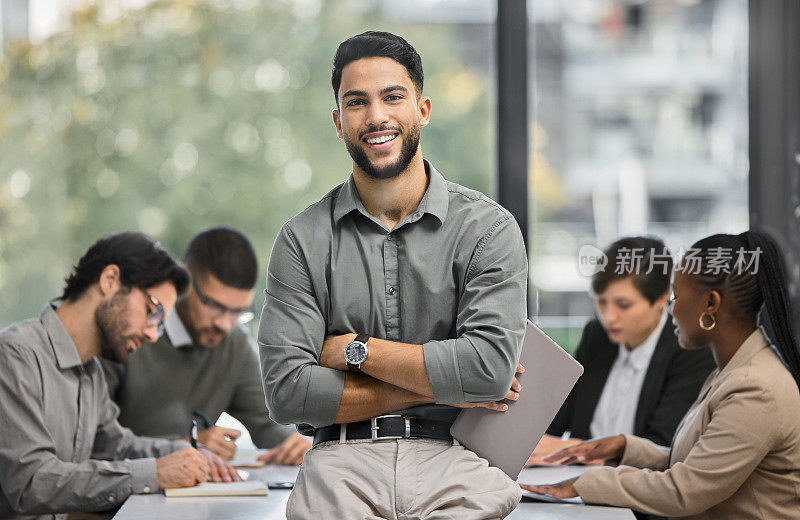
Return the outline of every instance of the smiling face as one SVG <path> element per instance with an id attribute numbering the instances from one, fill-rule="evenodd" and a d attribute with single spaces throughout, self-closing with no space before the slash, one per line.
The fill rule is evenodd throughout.
<path id="1" fill-rule="evenodd" d="M 95 319 L 101 335 L 101 356 L 114 362 L 123 362 L 144 343 L 155 342 L 158 338 L 158 324 L 148 324 L 148 313 L 155 309 L 143 290 L 136 288 L 118 290 L 110 299 L 101 302 L 95 312 Z M 168 281 L 147 289 L 147 293 L 161 303 L 166 317 L 174 306 L 177 298 L 175 287 Z"/>
<path id="2" fill-rule="evenodd" d="M 604 291 L 596 296 L 595 302 L 599 318 L 611 341 L 615 343 L 621 343 L 630 349 L 636 348 L 646 340 L 659 324 L 668 296 L 664 294 L 651 304 L 634 285 L 631 277 L 626 277 L 609 282 Z"/>
<path id="3" fill-rule="evenodd" d="M 372 57 L 354 61 L 343 67 L 338 96 L 339 108 L 332 113 L 338 136 L 343 139 L 356 167 L 371 177 L 377 179 L 386 179 L 394 177 L 405 171 L 412 160 L 419 153 L 420 127 L 428 124 L 431 104 L 429 98 L 419 97 L 411 78 L 404 66 L 390 58 Z"/>

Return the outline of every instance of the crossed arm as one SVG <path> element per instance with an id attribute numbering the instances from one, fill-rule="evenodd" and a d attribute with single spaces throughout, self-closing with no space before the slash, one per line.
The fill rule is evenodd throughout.
<path id="1" fill-rule="evenodd" d="M 423 346 L 390 341 L 372 337 L 369 341 L 369 355 L 361 367 L 363 374 L 347 373 L 344 387 L 336 418 L 335 423 L 345 423 L 363 420 L 395 410 L 435 402 L 424 361 Z M 320 365 L 342 371 L 347 371 L 344 355 L 344 348 L 355 338 L 356 334 L 330 335 L 325 339 L 320 359 Z M 478 406 L 504 412 L 508 407 L 504 403 L 493 401 L 482 403 L 458 403 L 453 406 L 464 407 Z M 517 400 L 521 386 L 515 377 L 505 399 Z M 521 372 L 525 369 L 519 364 L 516 372 Z"/>
<path id="2" fill-rule="evenodd" d="M 515 223 L 511 222 L 506 226 L 500 226 L 494 239 L 504 245 L 479 255 L 461 292 L 455 327 L 458 338 L 426 341 L 423 345 L 395 342 L 373 337 L 368 342 L 369 356 L 362 366 L 363 374 L 347 372 L 343 350 L 356 333 L 327 336 L 326 322 L 311 276 L 306 254 L 292 233 L 285 226 L 277 238 L 269 264 L 265 302 L 258 336 L 265 394 L 271 417 L 279 423 L 307 424 L 316 427 L 361 420 L 393 411 L 428 403 L 465 407 L 480 406 L 502 411 L 507 405 L 498 402 L 505 398 L 515 399 L 520 388 L 514 377 L 524 332 L 527 264 L 521 237 Z"/>

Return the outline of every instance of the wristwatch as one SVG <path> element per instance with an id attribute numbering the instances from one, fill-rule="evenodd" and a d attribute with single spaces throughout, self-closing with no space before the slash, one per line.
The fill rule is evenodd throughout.
<path id="1" fill-rule="evenodd" d="M 355 372 L 361 372 L 360 365 L 366 361 L 368 354 L 367 343 L 370 338 L 368 334 L 361 333 L 356 336 L 354 340 L 345 347 L 344 354 L 348 369 Z"/>

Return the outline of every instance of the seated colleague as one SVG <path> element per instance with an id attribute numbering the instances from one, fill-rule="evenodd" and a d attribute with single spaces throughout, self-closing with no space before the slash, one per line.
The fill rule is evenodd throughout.
<path id="1" fill-rule="evenodd" d="M 240 431 L 213 426 L 224 410 L 244 423 L 258 448 L 276 448 L 260 458 L 268 462 L 299 465 L 311 444 L 291 427 L 279 425 L 270 420 L 267 412 L 256 350 L 249 333 L 236 324 L 240 314 L 251 305 L 258 272 L 256 255 L 248 238 L 234 229 L 220 227 L 204 231 L 192 239 L 184 255 L 184 261 L 192 277 L 191 288 L 176 302 L 176 311 L 165 320 L 165 332 L 155 344 L 131 356 L 125 364 L 102 360 L 112 398 L 120 407 L 119 422 L 139 435 L 173 438 L 187 436 L 195 410 L 207 417 L 211 426 L 199 432 L 198 440 L 227 460 L 233 456 Z"/>
<path id="2" fill-rule="evenodd" d="M 719 368 L 705 382 L 697 400 L 681 422 L 670 449 L 634 436 L 622 435 L 585 442 L 553 454 L 550 460 L 579 461 L 615 461 L 620 467 L 599 469 L 553 486 L 522 486 L 533 491 L 563 497 L 579 496 L 586 502 L 629 507 L 646 513 L 706 520 L 797 518 L 800 507 L 800 398 L 800 363 L 781 254 L 774 242 L 763 234 L 749 231 L 739 235 L 713 235 L 693 245 L 699 254 L 685 257 L 675 275 L 672 313 L 680 345 L 685 349 L 711 348 Z M 760 308 L 774 326 L 774 341 L 771 345 L 757 323 Z M 753 264 L 754 254 L 745 253 L 743 263 L 738 260 L 738 250 L 760 252 L 760 259 Z M 732 259 L 721 258 L 726 250 Z"/>
<path id="3" fill-rule="evenodd" d="M 541 464 L 544 456 L 583 439 L 603 437 L 620 433 L 637 435 L 661 445 L 668 445 L 682 417 L 696 398 L 702 383 L 715 367 L 713 358 L 707 349 L 690 351 L 681 349 L 671 327 L 665 327 L 667 317 L 666 310 L 673 262 L 669 251 L 659 239 L 645 237 L 626 237 L 613 242 L 605 251 L 608 261 L 606 268 L 592 276 L 592 287 L 599 319 L 592 320 L 585 327 L 575 356 L 585 370 L 527 464 Z M 557 437 L 570 431 L 573 439 L 562 441 Z"/>
<path id="4" fill-rule="evenodd" d="M 138 437 L 117 422 L 118 409 L 109 398 L 105 379 L 95 356 L 123 361 L 143 343 L 156 340 L 156 330 L 188 283 L 187 273 L 156 243 L 141 233 L 122 233 L 101 238 L 86 252 L 66 281 L 60 305 L 47 304 L 38 318 L 22 321 L 0 331 L 0 422 L 3 428 L 0 443 L 0 519 L 49 518 L 58 513 L 107 509 L 123 502 L 131 493 L 146 493 L 165 488 L 187 486 L 206 481 L 209 472 L 215 480 L 239 478 L 211 452 L 201 453 L 182 442 Z"/>

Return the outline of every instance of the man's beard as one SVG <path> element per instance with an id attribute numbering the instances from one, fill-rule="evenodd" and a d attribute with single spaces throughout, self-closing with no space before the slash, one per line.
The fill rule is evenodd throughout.
<path id="1" fill-rule="evenodd" d="M 181 299 L 176 304 L 175 311 L 189 334 L 193 343 L 205 348 L 213 348 L 219 345 L 227 337 L 228 333 L 213 324 L 207 327 L 198 328 L 192 319 L 192 313 L 187 299 Z M 220 339 L 212 343 L 203 342 L 203 336 L 207 337 L 209 333 L 216 333 Z"/>
<path id="2" fill-rule="evenodd" d="M 358 143 L 351 141 L 347 133 L 343 133 L 345 143 L 350 156 L 359 168 L 372 178 L 379 179 L 389 179 L 397 176 L 407 168 L 416 153 L 419 145 L 420 135 L 420 130 L 418 125 L 414 125 L 408 133 L 404 134 L 401 151 L 397 160 L 393 163 L 380 168 L 375 167 L 368 158 L 365 150 L 359 139 Z M 387 127 L 382 127 L 371 132 L 391 130 L 397 130 Z"/>
<path id="3" fill-rule="evenodd" d="M 127 292 L 119 291 L 109 301 L 101 302 L 95 312 L 95 319 L 101 335 L 101 357 L 116 362 L 125 362 L 128 358 L 127 344 L 130 338 L 125 337 L 124 333 L 128 327 L 126 317 L 128 313 Z"/>

